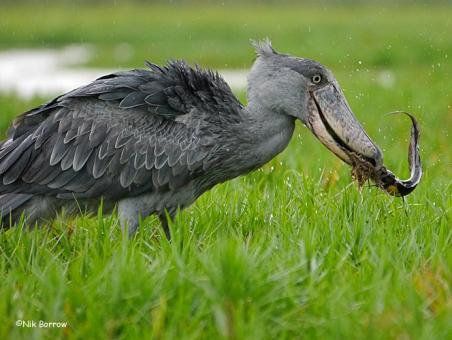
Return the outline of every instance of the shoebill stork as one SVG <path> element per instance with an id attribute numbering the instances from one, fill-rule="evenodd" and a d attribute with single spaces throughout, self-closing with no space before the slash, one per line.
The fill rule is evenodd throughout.
<path id="1" fill-rule="evenodd" d="M 75 213 L 80 211 L 95 212 L 102 201 L 105 210 L 110 211 L 117 207 L 120 223 L 131 235 L 136 232 L 140 219 L 151 214 L 157 214 L 169 240 L 168 218 L 173 217 L 177 211 L 191 205 L 199 196 L 216 185 L 259 168 L 285 149 L 292 136 L 297 119 L 307 126 L 324 145 L 347 164 L 356 165 L 357 160 L 374 171 L 368 176 L 393 195 L 405 195 L 418 183 L 419 173 L 409 181 L 400 181 L 383 167 L 381 151 L 364 130 L 353 114 L 338 83 L 331 72 L 317 62 L 276 52 L 268 40 L 254 44 L 258 55 L 248 76 L 247 107 L 243 106 L 235 97 L 226 83 L 217 73 L 198 67 L 191 67 L 183 61 L 173 61 L 162 67 L 147 62 L 147 70 L 138 69 L 109 74 L 22 114 L 14 120 L 5 140 L 0 143 L 0 209 L 3 229 L 15 224 L 23 214 L 29 224 L 50 219 L 62 208 Z"/>

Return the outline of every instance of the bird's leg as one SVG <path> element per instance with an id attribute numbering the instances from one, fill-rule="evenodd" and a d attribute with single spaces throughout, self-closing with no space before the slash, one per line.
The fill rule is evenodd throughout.
<path id="1" fill-rule="evenodd" d="M 118 202 L 118 211 L 121 227 L 123 230 L 128 232 L 129 236 L 133 236 L 136 232 L 139 225 L 140 218 L 144 218 L 153 213 L 157 213 L 166 236 L 169 241 L 171 240 L 171 236 L 169 228 L 169 220 L 174 218 L 176 211 L 175 209 L 167 209 L 157 212 L 148 205 L 146 197 L 134 197 L 124 199 Z"/>
<path id="2" fill-rule="evenodd" d="M 136 233 L 138 229 L 139 223 L 139 217 L 137 213 L 136 218 L 132 218 L 132 216 L 125 217 L 120 215 L 119 217 L 121 228 L 123 231 L 128 233 L 129 237 L 133 237 Z"/>
<path id="3" fill-rule="evenodd" d="M 129 236 L 132 237 L 136 232 L 138 228 L 142 210 L 138 201 L 134 198 L 125 199 L 121 200 L 118 204 L 118 214 L 120 222 L 121 227 L 124 232 L 128 232 Z"/>
<path id="4" fill-rule="evenodd" d="M 171 241 L 171 233 L 170 233 L 168 217 L 172 219 L 173 219 L 174 215 L 174 213 L 172 213 L 169 211 L 166 211 L 158 213 L 158 216 L 160 221 L 166 237 L 168 241 Z"/>

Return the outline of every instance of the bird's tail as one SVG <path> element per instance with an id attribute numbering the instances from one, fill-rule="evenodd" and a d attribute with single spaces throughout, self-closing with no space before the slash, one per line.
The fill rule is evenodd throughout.
<path id="1" fill-rule="evenodd" d="M 23 210 L 22 206 L 28 202 L 33 196 L 29 194 L 23 194 L 9 193 L 7 194 L 0 195 L 0 228 L 7 228 L 16 223 L 17 223 L 21 216 Z"/>

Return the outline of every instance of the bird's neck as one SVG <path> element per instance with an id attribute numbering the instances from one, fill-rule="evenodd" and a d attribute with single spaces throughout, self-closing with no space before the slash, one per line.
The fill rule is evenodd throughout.
<path id="1" fill-rule="evenodd" d="M 250 158 L 250 163 L 254 163 L 255 167 L 259 167 L 268 162 L 278 154 L 284 150 L 292 137 L 295 125 L 295 118 L 276 112 L 274 112 L 251 101 L 246 109 L 246 123 L 244 129 L 248 143 L 245 143 L 246 152 Z"/>

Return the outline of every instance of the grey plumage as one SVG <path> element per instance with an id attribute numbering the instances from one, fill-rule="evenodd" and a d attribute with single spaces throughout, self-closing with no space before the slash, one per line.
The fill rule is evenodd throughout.
<path id="1" fill-rule="evenodd" d="M 214 147 L 199 131 L 203 129 L 211 135 L 220 131 L 224 123 L 236 124 L 241 121 L 242 105 L 235 99 L 226 83 L 216 74 L 198 67 L 192 68 L 180 61 L 174 61 L 163 68 L 149 63 L 150 70 L 133 70 L 129 72 L 120 72 L 103 77 L 86 86 L 59 97 L 47 104 L 23 114 L 16 119 L 0 151 L 0 193 L 5 194 L 37 195 L 42 193 L 44 186 L 46 195 L 53 197 L 83 199 L 102 198 L 115 201 L 125 197 L 135 197 L 147 192 L 167 192 L 178 188 L 207 172 L 209 168 L 205 166 Z M 176 117 L 192 114 L 192 120 L 187 123 L 177 122 Z M 212 99 L 220 93 L 228 100 L 216 100 L 211 103 L 203 102 L 207 97 Z"/>
<path id="2" fill-rule="evenodd" d="M 147 62 L 148 70 L 134 70 L 107 75 L 57 98 L 16 118 L 5 141 L 0 142 L 0 205 L 3 216 L 2 225 L 7 227 L 10 211 L 14 223 L 22 211 L 31 223 L 53 216 L 59 208 L 81 206 L 88 211 L 96 211 L 101 198 L 110 211 L 117 204 L 122 225 L 132 233 L 136 230 L 140 216 L 157 213 L 169 237 L 166 213 L 170 216 L 194 202 L 200 195 L 215 185 L 258 168 L 284 149 L 292 136 L 296 117 L 308 125 L 309 93 L 313 85 L 310 78 L 313 73 L 320 72 L 328 82 L 336 82 L 331 73 L 316 62 L 279 54 L 267 43 L 256 44 L 258 57 L 249 76 L 248 104 L 246 108 L 237 100 L 224 80 L 217 73 L 197 67 L 191 67 L 182 61 L 173 61 L 162 67 Z"/>

